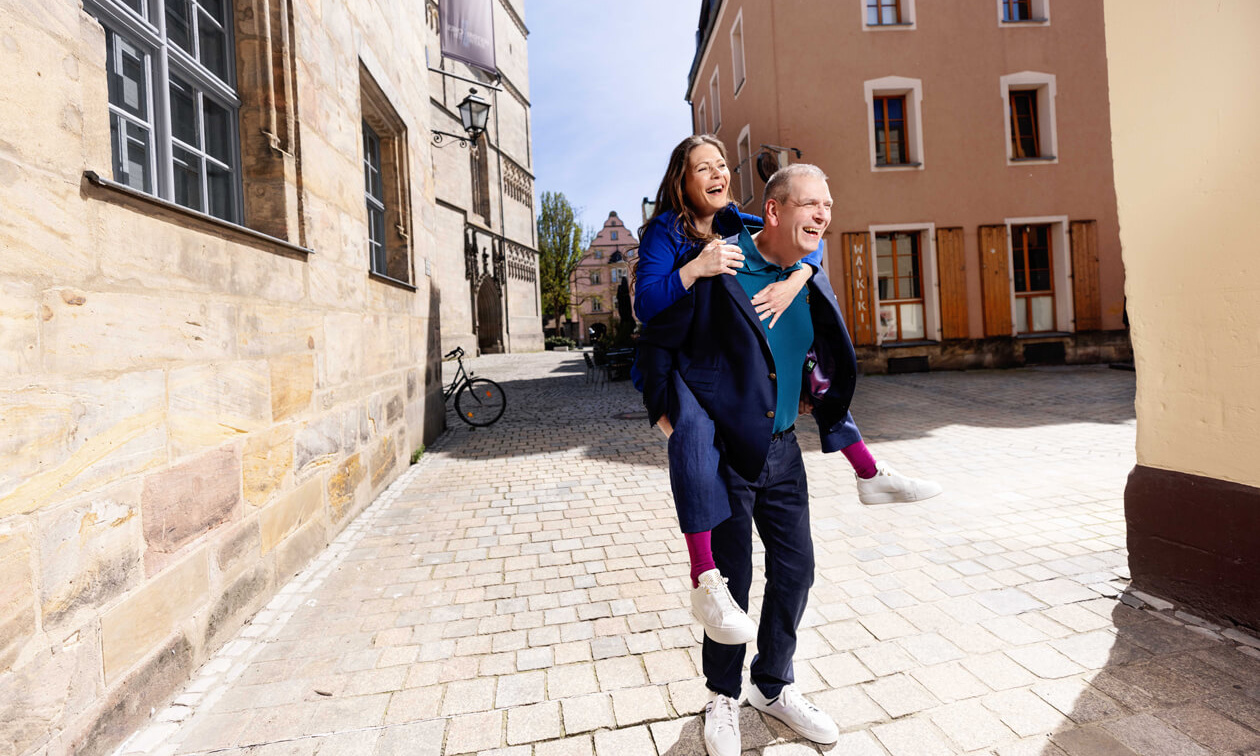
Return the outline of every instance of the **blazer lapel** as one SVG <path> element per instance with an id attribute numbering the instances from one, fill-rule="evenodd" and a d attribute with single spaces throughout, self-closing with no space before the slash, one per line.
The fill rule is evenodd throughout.
<path id="1" fill-rule="evenodd" d="M 749 326 L 756 334 L 763 351 L 769 363 L 773 364 L 771 352 L 764 331 L 748 296 L 737 281 L 737 277 L 725 274 L 721 274 L 717 277 L 727 294 L 734 300 L 736 307 L 748 322 Z"/>

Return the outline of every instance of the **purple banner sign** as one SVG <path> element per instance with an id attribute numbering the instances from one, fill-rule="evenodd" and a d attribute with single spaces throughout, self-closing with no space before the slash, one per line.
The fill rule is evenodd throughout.
<path id="1" fill-rule="evenodd" d="M 493 0 L 441 0 L 439 8 L 441 51 L 442 55 L 495 74 L 497 70 L 494 43 Z"/>

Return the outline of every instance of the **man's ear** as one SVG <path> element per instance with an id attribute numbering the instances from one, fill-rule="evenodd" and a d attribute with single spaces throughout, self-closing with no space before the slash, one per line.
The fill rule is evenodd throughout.
<path id="1" fill-rule="evenodd" d="M 779 220 L 778 216 L 779 204 L 777 200 L 773 199 L 767 199 L 765 203 L 764 212 L 765 216 L 764 221 L 766 227 L 773 227 L 778 225 Z"/>

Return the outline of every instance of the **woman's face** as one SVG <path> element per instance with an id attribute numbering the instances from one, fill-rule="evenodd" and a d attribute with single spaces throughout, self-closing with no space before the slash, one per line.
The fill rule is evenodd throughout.
<path id="1" fill-rule="evenodd" d="M 689 208 L 700 218 L 710 217 L 729 204 L 728 194 L 730 179 L 730 173 L 725 160 L 716 146 L 705 143 L 693 148 L 688 155 L 686 172 L 684 176 L 684 195 Z"/>

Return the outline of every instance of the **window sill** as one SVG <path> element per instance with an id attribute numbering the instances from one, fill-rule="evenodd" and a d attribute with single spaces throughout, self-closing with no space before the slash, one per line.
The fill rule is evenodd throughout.
<path id="1" fill-rule="evenodd" d="M 1046 26 L 1050 23 L 1048 18 L 1033 18 L 1035 19 L 1013 20 L 1000 19 L 998 24 L 1002 27 L 1040 26 Z"/>
<path id="2" fill-rule="evenodd" d="M 884 30 L 889 31 L 914 30 L 918 25 L 913 22 L 906 23 L 879 24 L 864 24 L 864 31 L 880 31 Z"/>
<path id="3" fill-rule="evenodd" d="M 1014 334 L 1014 338 L 1021 340 L 1043 339 L 1056 340 L 1073 336 L 1070 332 L 1053 331 L 1051 332 L 1021 333 Z"/>
<path id="4" fill-rule="evenodd" d="M 933 340 L 925 340 L 921 340 L 894 342 L 880 342 L 879 347 L 888 349 L 918 347 L 933 346 L 938 346 L 940 342 Z"/>
<path id="5" fill-rule="evenodd" d="M 873 171 L 880 172 L 886 172 L 909 170 L 921 170 L 924 165 L 920 162 L 907 162 L 909 163 L 889 164 L 875 164 L 872 168 Z"/>
<path id="6" fill-rule="evenodd" d="M 391 277 L 386 275 L 374 272 L 369 270 L 369 278 L 373 280 L 412 292 L 418 291 L 415 285 Z"/>
<path id="7" fill-rule="evenodd" d="M 84 177 L 91 185 L 105 191 L 102 199 L 123 200 L 120 204 L 134 207 L 132 201 L 145 207 L 162 211 L 161 217 L 169 213 L 180 219 L 196 220 L 207 231 L 215 231 L 223 234 L 233 241 L 240 241 L 256 245 L 260 242 L 279 253 L 305 260 L 314 251 L 278 238 L 198 211 L 192 210 L 176 203 L 143 192 L 121 183 L 103 177 L 94 171 L 84 171 Z"/>
<path id="8" fill-rule="evenodd" d="M 746 77 L 738 83 L 734 89 L 733 94 L 733 98 L 738 97 L 743 88 L 743 87 L 746 82 Z"/>
<path id="9" fill-rule="evenodd" d="M 1056 163 L 1058 159 L 1057 156 L 1051 155 L 1046 156 L 1030 157 L 1019 158 L 1009 157 L 1008 164 L 1047 163 Z"/>

